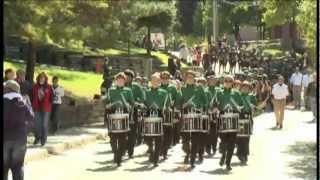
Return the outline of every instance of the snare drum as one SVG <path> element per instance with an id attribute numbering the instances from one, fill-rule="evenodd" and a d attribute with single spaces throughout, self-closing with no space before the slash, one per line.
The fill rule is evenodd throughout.
<path id="1" fill-rule="evenodd" d="M 174 110 L 173 117 L 173 123 L 179 123 L 181 118 L 181 111 L 177 110 Z"/>
<path id="2" fill-rule="evenodd" d="M 173 124 L 173 115 L 171 110 L 166 110 L 168 111 L 164 111 L 164 115 L 163 124 L 165 126 L 172 126 Z"/>
<path id="3" fill-rule="evenodd" d="M 182 127 L 181 132 L 201 132 L 203 129 L 202 117 L 201 113 L 186 113 L 188 114 L 183 114 L 182 119 L 183 119 L 182 123 Z"/>
<path id="4" fill-rule="evenodd" d="M 109 114 L 108 117 L 108 128 L 110 133 L 121 133 L 130 131 L 129 124 L 129 114 L 125 113 L 116 113 L 112 114 Z"/>
<path id="5" fill-rule="evenodd" d="M 201 116 L 202 122 L 202 132 L 207 133 L 209 132 L 210 128 L 210 120 L 209 115 L 204 114 Z"/>
<path id="6" fill-rule="evenodd" d="M 145 136 L 162 136 L 163 134 L 163 123 L 162 125 L 163 118 L 159 117 L 145 117 L 143 121 L 142 135 Z"/>
<path id="7" fill-rule="evenodd" d="M 231 132 L 238 132 L 238 125 L 239 115 L 238 113 L 234 113 L 230 112 L 231 113 L 226 113 L 220 114 L 218 121 L 218 132 L 222 133 Z"/>
<path id="8" fill-rule="evenodd" d="M 239 123 L 239 132 L 237 134 L 238 137 L 249 137 L 252 133 L 252 124 L 251 117 L 253 117 L 249 114 L 240 114 Z"/>
<path id="9" fill-rule="evenodd" d="M 219 117 L 219 112 L 213 112 L 211 111 L 207 114 L 209 114 L 209 121 L 215 124 L 216 124 Z"/>

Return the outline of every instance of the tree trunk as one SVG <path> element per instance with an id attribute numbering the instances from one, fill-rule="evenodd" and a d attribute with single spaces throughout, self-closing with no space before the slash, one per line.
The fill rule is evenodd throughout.
<path id="1" fill-rule="evenodd" d="M 31 40 L 29 40 L 29 50 L 27 62 L 26 69 L 26 80 L 30 81 L 28 82 L 33 82 L 34 76 L 34 71 L 36 60 L 36 45 L 35 41 Z"/>
<path id="2" fill-rule="evenodd" d="M 147 55 L 150 56 L 151 56 L 151 49 L 152 45 L 151 40 L 151 28 L 149 25 L 147 28 L 147 34 L 148 32 L 147 37 Z"/>
<path id="3" fill-rule="evenodd" d="M 128 51 L 127 49 L 128 53 L 128 56 L 130 56 L 130 38 L 128 38 L 128 43 L 127 41 L 128 45 Z"/>

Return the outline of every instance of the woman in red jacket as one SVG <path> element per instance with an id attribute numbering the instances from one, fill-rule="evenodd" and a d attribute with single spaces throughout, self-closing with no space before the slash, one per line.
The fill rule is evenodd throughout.
<path id="1" fill-rule="evenodd" d="M 53 93 L 51 85 L 48 84 L 48 79 L 47 75 L 43 72 L 37 76 L 37 81 L 32 90 L 32 106 L 35 113 L 35 138 L 34 145 L 38 144 L 40 140 L 42 146 L 44 146 L 47 140 L 48 128 L 48 123 L 50 115 L 52 104 L 53 97 Z"/>

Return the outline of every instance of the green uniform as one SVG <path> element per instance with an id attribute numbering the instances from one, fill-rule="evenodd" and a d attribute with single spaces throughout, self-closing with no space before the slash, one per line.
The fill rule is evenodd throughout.
<path id="1" fill-rule="evenodd" d="M 137 83 L 135 82 L 133 82 L 129 84 L 126 84 L 126 87 L 130 88 L 132 91 L 134 98 L 135 102 L 139 102 L 140 103 L 144 102 L 145 98 L 145 92 L 141 86 Z"/>
<path id="2" fill-rule="evenodd" d="M 185 105 L 185 107 L 190 108 L 198 108 L 196 109 L 207 108 L 208 106 L 208 101 L 207 96 L 205 92 L 203 87 L 201 87 L 194 85 L 186 85 L 181 88 L 182 95 L 182 105 Z"/>
<path id="3" fill-rule="evenodd" d="M 239 111 L 241 106 L 242 106 L 242 101 L 241 96 L 239 92 L 239 91 L 231 89 L 227 89 L 223 88 L 218 94 L 217 92 L 217 97 L 219 104 L 219 109 L 223 111 L 229 105 L 231 106 L 233 111 Z"/>
<path id="4" fill-rule="evenodd" d="M 243 102 L 243 107 L 242 112 L 251 113 L 253 109 L 252 110 L 252 106 L 256 106 L 257 105 L 257 101 L 256 96 L 252 93 L 241 93 L 241 97 Z"/>
<path id="5" fill-rule="evenodd" d="M 179 104 L 179 102 L 181 98 L 181 93 L 178 92 L 175 86 L 170 84 L 171 85 L 161 85 L 161 88 L 167 91 L 169 96 L 170 102 L 170 106 L 173 107 L 177 107 Z"/>
<path id="6" fill-rule="evenodd" d="M 208 86 L 209 97 L 208 96 L 209 100 L 209 106 L 210 108 L 216 104 L 218 104 L 217 94 L 220 92 L 221 92 L 221 88 L 216 86 Z"/>
<path id="7" fill-rule="evenodd" d="M 131 106 L 132 104 L 133 106 L 134 100 L 133 94 L 131 90 L 132 89 L 130 89 L 126 87 L 122 87 L 112 86 L 108 91 L 106 96 L 105 101 L 108 104 L 113 104 L 112 107 L 113 108 L 119 108 L 117 107 L 125 108 L 129 108 L 126 110 L 129 110 Z"/>
<path id="8" fill-rule="evenodd" d="M 167 91 L 161 88 L 151 88 L 146 91 L 146 97 L 145 104 L 147 107 L 148 108 L 154 108 L 160 110 L 166 109 L 170 106 L 170 102 L 169 95 Z"/>

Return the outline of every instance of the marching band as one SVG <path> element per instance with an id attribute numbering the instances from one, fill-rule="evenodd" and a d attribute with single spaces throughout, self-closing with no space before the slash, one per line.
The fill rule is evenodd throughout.
<path id="1" fill-rule="evenodd" d="M 125 70 L 125 72 L 120 72 L 114 77 L 115 81 L 113 85 L 107 91 L 103 99 L 106 104 L 106 123 L 113 153 L 114 153 L 114 162 L 120 167 L 122 158 L 127 151 L 129 158 L 133 158 L 134 147 L 144 143 L 148 145 L 149 160 L 154 166 L 158 166 L 159 157 L 167 158 L 168 150 L 179 143 L 181 138 L 182 148 L 185 153 L 184 163 L 194 168 L 196 159 L 202 164 L 204 152 L 211 156 L 215 156 L 219 140 L 220 138 L 219 151 L 221 153 L 220 166 L 226 165 L 226 170 L 231 170 L 231 161 L 235 147 L 237 148 L 237 156 L 243 165 L 248 161 L 249 149 L 249 142 L 253 129 L 253 117 L 256 110 L 265 106 L 265 101 L 258 106 L 256 95 L 251 83 L 247 79 L 240 76 L 232 76 L 227 74 L 221 77 L 216 76 L 213 72 L 206 73 L 204 78 L 201 73 L 190 70 L 185 72 L 184 83 L 172 78 L 171 74 L 167 71 L 157 72 L 152 75 L 150 81 L 150 87 L 146 87 L 142 77 L 135 77 L 135 73 L 131 70 Z"/>

